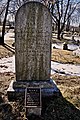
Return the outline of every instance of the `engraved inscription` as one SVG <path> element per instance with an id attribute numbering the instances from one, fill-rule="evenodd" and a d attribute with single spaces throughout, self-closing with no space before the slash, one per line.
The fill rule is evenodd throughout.
<path id="1" fill-rule="evenodd" d="M 16 41 L 15 45 L 16 51 L 15 49 L 16 55 L 15 53 L 16 59 L 15 58 L 16 63 L 16 79 L 19 80 L 49 80 L 50 76 L 51 64 L 51 47 L 52 29 L 52 19 L 49 10 L 42 4 L 38 2 L 29 2 L 25 4 L 24 4 L 18 11 L 16 15 L 15 26 L 15 41 Z"/>
<path id="2" fill-rule="evenodd" d="M 27 88 L 26 97 L 26 107 L 41 107 L 41 89 L 39 88 Z"/>

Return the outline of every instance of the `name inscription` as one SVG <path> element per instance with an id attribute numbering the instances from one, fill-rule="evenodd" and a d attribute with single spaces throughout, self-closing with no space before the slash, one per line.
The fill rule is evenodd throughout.
<path id="1" fill-rule="evenodd" d="M 26 87 L 26 95 L 25 93 L 26 97 L 26 107 L 40 107 L 41 105 L 41 89 L 39 88 L 28 87 L 27 89 Z"/>

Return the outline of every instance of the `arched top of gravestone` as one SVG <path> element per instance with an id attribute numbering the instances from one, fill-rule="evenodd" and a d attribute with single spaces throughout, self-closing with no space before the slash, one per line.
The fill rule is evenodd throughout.
<path id="1" fill-rule="evenodd" d="M 16 73 L 16 79 L 19 80 L 49 80 L 50 76 L 51 64 L 51 48 L 52 30 L 52 20 L 51 15 L 47 7 L 45 7 L 42 3 L 36 2 L 28 2 L 26 3 L 20 7 L 16 15 L 15 28 L 15 41 L 16 41 L 15 45 L 15 49 Z"/>
<path id="2" fill-rule="evenodd" d="M 42 9 L 47 10 L 47 12 L 49 12 L 48 15 L 51 17 L 51 14 L 48 8 L 47 8 L 47 6 L 45 6 L 44 4 L 37 1 L 30 1 L 23 4 L 18 10 L 18 11 L 17 11 L 16 16 L 17 16 L 17 14 L 19 14 L 21 12 L 21 10 L 24 11 L 24 9 L 26 9 L 26 5 L 28 7 L 29 4 L 29 8 L 31 4 L 34 4 L 37 5 L 37 8 L 39 6 L 41 7 L 42 6 Z M 15 20 L 16 20 L 16 17 L 15 17 Z M 25 8 L 23 9 L 23 8 Z"/>

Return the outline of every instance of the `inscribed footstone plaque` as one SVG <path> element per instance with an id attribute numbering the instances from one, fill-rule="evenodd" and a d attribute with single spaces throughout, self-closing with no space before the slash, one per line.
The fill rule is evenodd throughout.
<path id="1" fill-rule="evenodd" d="M 38 88 L 33 87 L 35 88 L 31 87 L 27 87 L 29 88 L 26 88 L 26 94 L 25 92 L 26 96 L 25 94 L 26 98 L 26 107 L 41 107 L 41 89 L 37 87 Z"/>
<path id="2" fill-rule="evenodd" d="M 15 42 L 16 51 L 15 49 L 16 55 L 15 54 L 16 69 L 16 80 L 49 80 L 50 76 L 50 72 L 51 68 L 50 69 L 51 63 L 51 46 L 52 26 L 51 15 L 48 9 L 42 4 L 38 2 L 29 2 L 25 4 L 18 10 L 18 11 L 16 15 L 15 26 L 15 38 L 16 44 Z"/>

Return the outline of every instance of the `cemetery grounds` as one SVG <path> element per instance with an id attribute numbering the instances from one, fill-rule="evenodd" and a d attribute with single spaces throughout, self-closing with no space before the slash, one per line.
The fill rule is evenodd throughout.
<path id="1" fill-rule="evenodd" d="M 62 119 L 67 120 L 67 117 L 65 116 L 69 116 L 73 115 L 74 116 L 73 119 L 76 120 L 80 120 L 77 118 L 80 118 L 80 111 L 79 113 L 80 107 L 80 76 L 67 76 L 61 75 L 57 73 L 56 73 L 51 76 L 55 81 L 62 94 L 63 98 L 61 97 L 56 98 L 55 96 L 54 102 L 51 103 L 51 108 L 50 105 L 48 110 L 47 108 L 48 116 L 46 113 L 45 118 L 47 120 L 48 120 L 49 117 L 54 117 L 54 120 L 56 120 L 56 113 L 54 112 L 55 110 L 58 114 L 59 118 L 62 117 L 60 120 Z M 23 120 L 23 116 L 24 116 L 23 112 L 20 111 L 23 109 L 22 106 L 17 103 L 13 102 L 9 102 L 7 98 L 7 89 L 11 81 L 11 80 L 15 80 L 15 74 L 11 72 L 1 73 L 0 71 L 0 120 L 8 120 L 8 118 L 10 118 L 10 120 L 16 119 L 14 120 Z M 79 64 L 80 64 L 80 57 L 77 57 L 72 55 L 72 51 L 63 50 L 57 49 L 54 48 L 52 51 L 52 58 L 51 56 L 52 61 L 56 61 L 64 63 Z M 13 53 L 4 47 L 2 46 L 0 46 L 0 59 L 4 57 L 8 57 L 13 56 L 14 53 Z M 6 43 L 12 47 L 12 45 L 13 41 L 9 40 L 7 40 Z M 52 114 L 52 107 L 54 108 Z M 0 66 L 0 67 L 4 67 L 5 66 Z M 77 111 L 76 109 L 77 107 Z"/>

